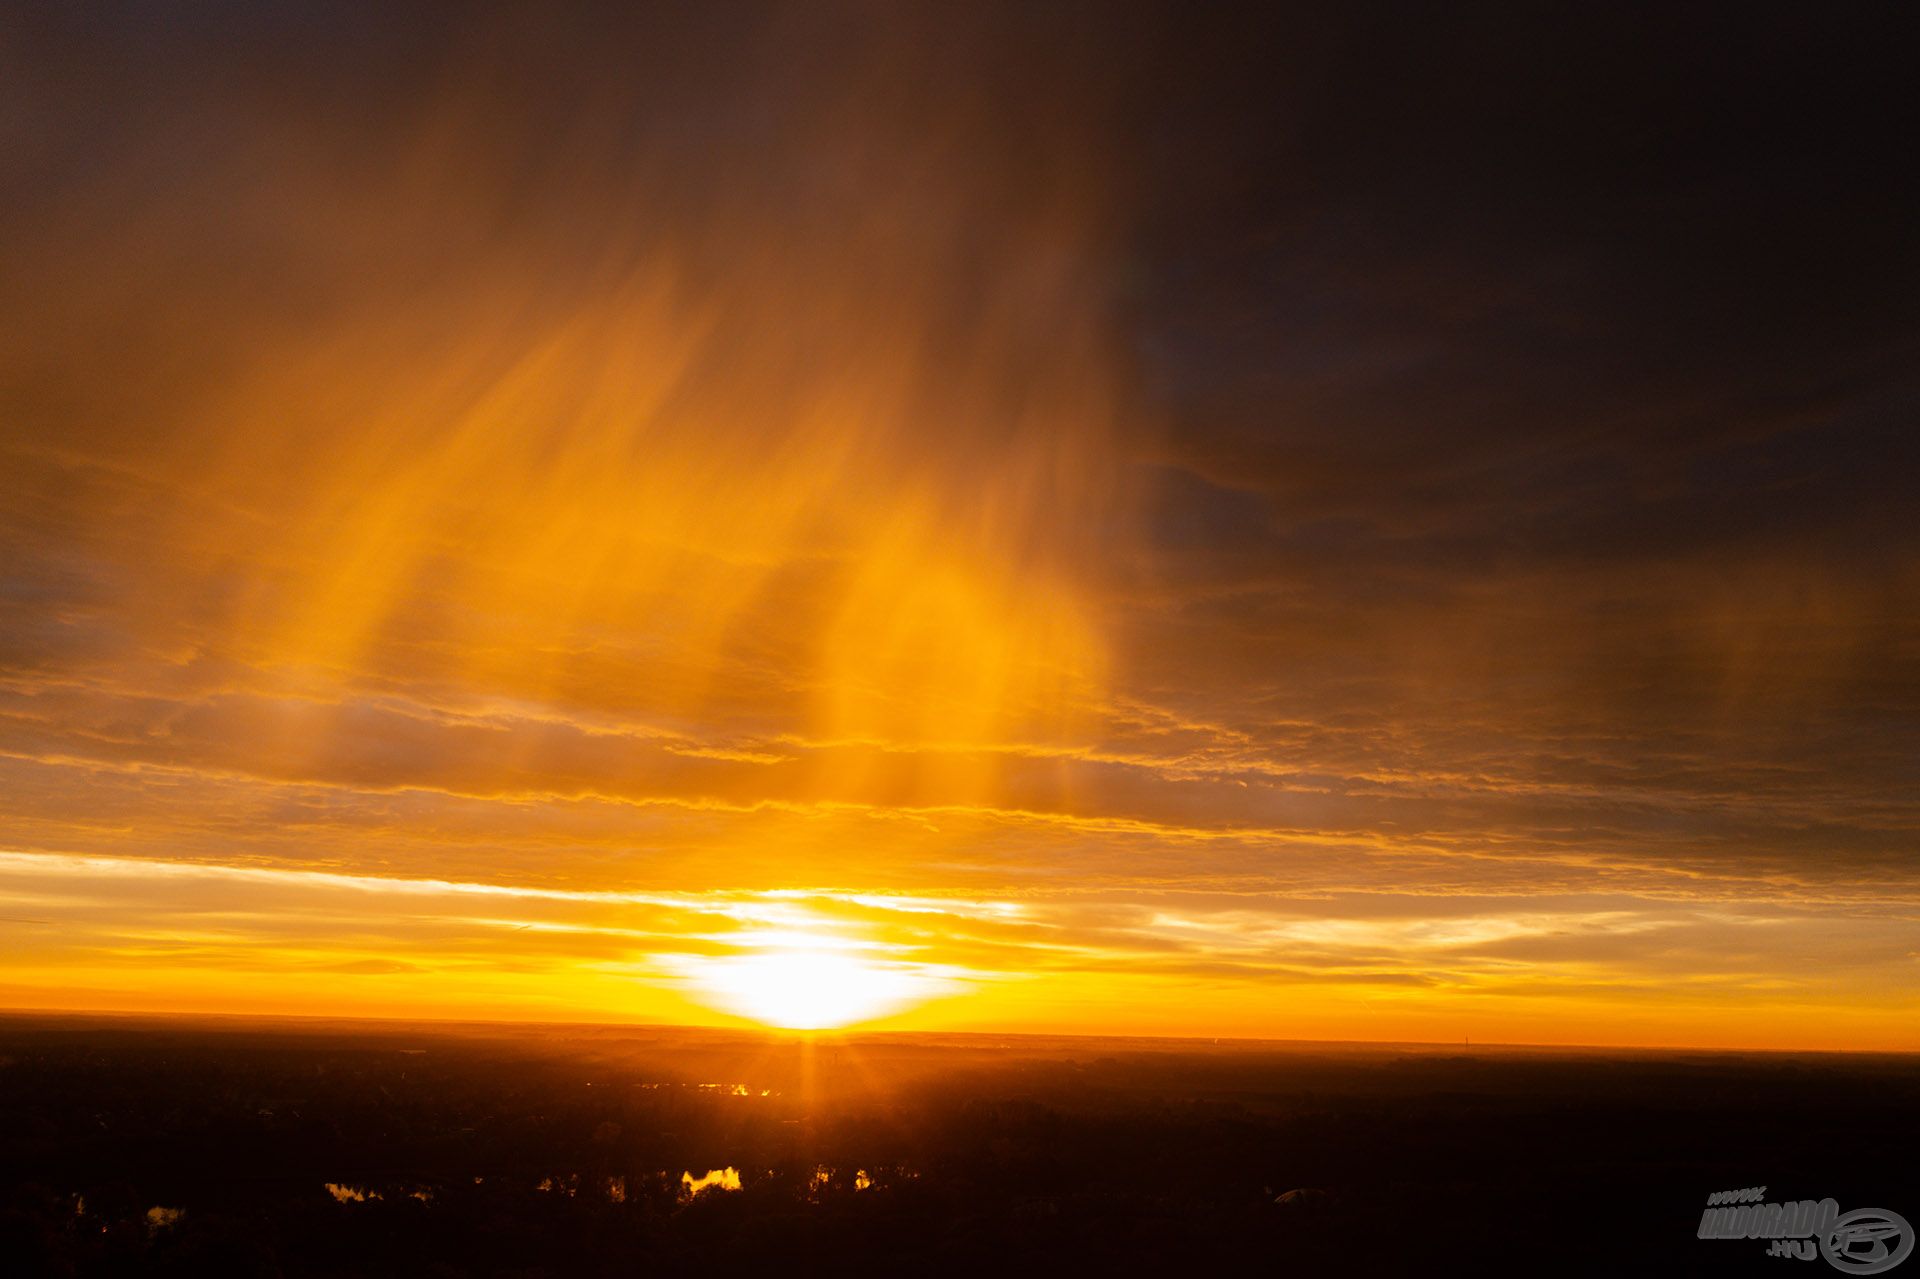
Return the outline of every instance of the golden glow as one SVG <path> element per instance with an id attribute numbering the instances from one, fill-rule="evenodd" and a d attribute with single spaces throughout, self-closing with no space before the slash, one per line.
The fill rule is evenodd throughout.
<path id="1" fill-rule="evenodd" d="M 0 201 L 11 336 L 0 363 L 0 1006 L 488 1017 L 1392 1039 L 1920 1048 L 1913 888 L 1888 871 L 1915 836 L 1888 741 L 1824 773 L 1795 752 L 1852 735 L 1835 690 L 1880 705 L 1874 655 L 1915 583 L 1894 576 L 1854 600 L 1821 560 L 1640 566 L 1599 554 L 1562 579 L 1505 554 L 1492 516 L 1397 510 L 1401 492 L 1443 493 L 1446 512 L 1508 472 L 1555 471 L 1427 431 L 1393 484 L 1339 460 L 1396 453 L 1385 417 L 1449 352 L 1394 332 L 1381 387 L 1346 380 L 1380 350 L 1314 348 L 1315 308 L 1293 315 L 1303 349 L 1243 399 L 1216 395 L 1174 298 L 1163 331 L 1130 321 L 1158 225 L 1133 206 L 1146 111 L 1111 112 L 1101 74 L 1046 75 L 1007 95 L 1019 42 L 985 41 L 994 75 L 953 75 L 938 41 L 889 16 L 792 56 L 818 29 L 760 31 L 764 69 L 705 97 L 707 62 L 659 44 L 667 75 L 619 65 L 545 85 L 519 31 L 478 31 L 388 98 L 346 111 L 331 67 L 308 97 L 249 71 L 253 104 L 185 93 L 95 107 L 34 198 Z M 1447 291 L 1409 258 L 1354 304 L 1393 319 L 1401 289 Z M 1304 471 L 1239 474 L 1271 436 Z M 1154 369 L 1185 386 L 1195 420 L 1174 422 Z M 1360 412 L 1353 441 L 1326 441 L 1318 413 Z M 22 91 L 96 95 L 52 75 Z M 1372 549 L 1342 595 L 1348 543 Z"/>
<path id="2" fill-rule="evenodd" d="M 1145 911 L 1122 895 L 1066 891 L 1024 899 L 755 889 L 635 891 L 358 875 L 332 871 L 0 852 L 0 909 L 9 943 L 0 977 L 0 1000 L 16 1008 L 81 1006 L 157 1012 L 286 1012 L 284 990 L 299 987 L 302 1013 L 475 1019 L 628 1020 L 718 1025 L 742 1019 L 774 1025 L 1377 1039 L 1804 1047 L 1911 1048 L 1911 1024 L 1886 989 L 1859 978 L 1887 946 L 1911 946 L 1909 923 L 1872 903 L 1790 900 L 1710 910 L 1683 899 L 1529 899 L 1504 906 L 1421 895 L 1274 900 L 1188 894 Z M 1820 970 L 1782 982 L 1737 944 L 1751 935 L 1820 960 Z M 1674 975 L 1674 954 L 1690 956 L 1691 975 Z"/>
<path id="3" fill-rule="evenodd" d="M 704 1190 L 738 1191 L 743 1187 L 738 1170 L 732 1167 L 717 1170 L 711 1170 L 696 1178 L 691 1171 L 683 1172 L 681 1187 L 682 1197 L 690 1198 Z"/>
<path id="4" fill-rule="evenodd" d="M 812 948 L 780 948 L 744 955 L 700 961 L 693 975 L 695 984 L 728 1011 L 766 1025 L 791 1029 L 839 1028 L 876 1019 L 918 1004 L 949 988 L 951 984 L 912 968 L 854 953 Z"/>

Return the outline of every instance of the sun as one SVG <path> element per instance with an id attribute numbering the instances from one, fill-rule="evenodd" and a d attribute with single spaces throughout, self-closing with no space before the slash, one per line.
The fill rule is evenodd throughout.
<path id="1" fill-rule="evenodd" d="M 948 981 L 918 966 L 873 958 L 855 951 L 809 947 L 777 949 L 703 960 L 692 975 L 696 984 L 726 1011 L 772 1026 L 789 1029 L 831 1029 L 876 1019 L 934 997 L 945 989 Z"/>

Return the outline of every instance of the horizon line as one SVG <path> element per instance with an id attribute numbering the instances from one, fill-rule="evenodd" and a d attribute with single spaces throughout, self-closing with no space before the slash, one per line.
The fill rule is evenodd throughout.
<path id="1" fill-rule="evenodd" d="M 1036 1031 L 1030 1030 L 837 1028 L 809 1029 L 745 1025 L 705 1025 L 693 1023 L 596 1021 L 560 1018 L 551 1020 L 384 1016 L 376 1014 L 338 1015 L 290 1012 L 163 1011 L 126 1009 L 0 1007 L 0 1020 L 41 1018 L 149 1021 L 294 1022 L 316 1029 L 325 1024 L 367 1024 L 380 1027 L 418 1026 L 424 1029 L 466 1027 L 511 1030 L 556 1029 L 697 1032 L 796 1040 L 958 1037 L 972 1039 L 1147 1041 L 1172 1045 L 1236 1045 L 1288 1047 L 1475 1049 L 1554 1051 L 1597 1054 L 1612 1053 L 1699 1054 L 1725 1056 L 1920 1057 L 1920 1049 L 1739 1047 L 1688 1045 L 1553 1043 L 1489 1040 L 1476 1043 L 1445 1040 L 1300 1039 L 1234 1035 L 1172 1035 L 1145 1033 Z"/>

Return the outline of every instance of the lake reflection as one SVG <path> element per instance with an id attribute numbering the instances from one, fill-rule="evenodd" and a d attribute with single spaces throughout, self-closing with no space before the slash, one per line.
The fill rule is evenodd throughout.
<path id="1" fill-rule="evenodd" d="M 682 1197 L 690 1198 L 704 1190 L 712 1188 L 728 1191 L 739 1191 L 742 1185 L 738 1170 L 732 1166 L 718 1170 L 711 1170 L 697 1179 L 691 1171 L 682 1172 Z"/>

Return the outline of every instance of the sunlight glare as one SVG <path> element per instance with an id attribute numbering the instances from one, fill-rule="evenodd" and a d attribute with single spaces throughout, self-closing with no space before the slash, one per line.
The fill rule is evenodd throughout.
<path id="1" fill-rule="evenodd" d="M 910 966 L 846 952 L 811 948 L 776 950 L 702 961 L 694 977 L 717 1004 L 736 1014 L 772 1026 L 790 1029 L 829 1029 L 878 1018 L 932 998 L 948 986 L 946 980 Z"/>

